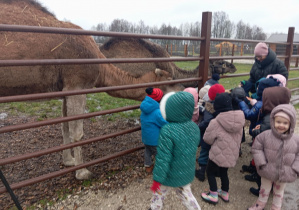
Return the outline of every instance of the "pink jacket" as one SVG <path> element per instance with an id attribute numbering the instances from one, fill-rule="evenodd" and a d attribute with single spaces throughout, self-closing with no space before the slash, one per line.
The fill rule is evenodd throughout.
<path id="1" fill-rule="evenodd" d="M 217 117 L 210 122 L 207 128 L 203 137 L 204 141 L 208 144 L 212 145 L 209 154 L 209 158 L 220 167 L 225 167 L 227 168 L 235 166 L 238 158 L 239 158 L 239 152 L 242 136 L 243 131 L 243 127 L 245 123 L 245 118 L 243 113 L 240 109 L 236 111 L 231 111 L 219 113 Z"/>
<path id="2" fill-rule="evenodd" d="M 253 145 L 251 149 L 257 170 L 260 176 L 273 181 L 288 182 L 292 182 L 296 180 L 299 174 L 299 136 L 294 134 L 294 130 L 296 123 L 296 111 L 292 105 L 286 104 L 281 104 L 273 109 L 270 115 L 270 120 L 271 130 L 264 131 L 256 137 Z M 286 134 L 279 134 L 274 127 L 274 116 L 278 111 L 283 111 L 289 115 L 291 120 L 290 132 Z"/>

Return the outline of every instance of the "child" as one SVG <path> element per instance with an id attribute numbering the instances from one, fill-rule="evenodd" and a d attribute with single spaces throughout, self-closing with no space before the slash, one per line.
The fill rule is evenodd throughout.
<path id="1" fill-rule="evenodd" d="M 201 196 L 204 201 L 214 204 L 218 204 L 218 195 L 224 202 L 229 202 L 229 180 L 227 172 L 229 167 L 234 167 L 239 156 L 239 152 L 243 129 L 245 122 L 244 114 L 239 110 L 233 110 L 232 103 L 232 99 L 229 93 L 222 93 L 217 95 L 214 102 L 214 106 L 216 118 L 211 121 L 205 132 L 203 139 L 207 144 L 212 145 L 209 154 L 209 158 L 207 168 L 207 176 L 210 188 L 209 193 L 202 193 Z M 221 189 L 217 189 L 217 184 L 215 176 L 219 173 L 221 181 Z"/>
<path id="2" fill-rule="evenodd" d="M 207 85 L 205 86 L 200 89 L 198 94 L 199 98 L 198 104 L 199 106 L 199 111 L 200 115 L 202 114 L 205 108 L 204 109 L 205 103 L 206 102 L 209 100 L 208 97 L 208 90 L 209 90 L 211 86 Z"/>
<path id="3" fill-rule="evenodd" d="M 201 140 L 208 126 L 210 122 L 214 117 L 213 115 L 215 111 L 213 105 L 214 100 L 217 94 L 225 92 L 225 91 L 224 87 L 220 84 L 215 84 L 209 88 L 208 95 L 209 99 L 210 100 L 205 103 L 205 108 L 203 112 L 203 117 L 201 121 L 198 125 L 199 128 L 201 133 Z M 199 169 L 195 171 L 195 175 L 199 180 L 203 182 L 205 179 L 205 174 L 206 168 L 208 161 L 209 151 L 211 146 L 203 141 L 201 141 L 201 145 L 200 143 L 201 149 L 200 154 L 198 158 Z"/>
<path id="4" fill-rule="evenodd" d="M 270 115 L 272 110 L 277 106 L 281 104 L 289 104 L 290 102 L 291 96 L 291 92 L 288 88 L 277 86 L 279 87 L 274 87 L 268 88 L 263 91 L 263 103 L 259 116 L 259 121 L 256 123 L 258 124 L 252 131 L 252 137 L 254 138 L 258 135 L 267 130 L 271 129 L 270 122 Z M 261 178 L 258 174 L 255 166 L 254 159 L 252 159 L 252 160 L 249 167 L 254 168 L 254 172 L 252 174 L 252 179 L 256 181 L 258 188 L 251 187 L 250 190 L 251 193 L 257 196 L 259 196 L 260 187 L 261 183 Z"/>
<path id="5" fill-rule="evenodd" d="M 190 184 L 193 180 L 196 160 L 196 153 L 200 139 L 200 131 L 196 124 L 191 120 L 194 108 L 194 101 L 193 97 L 190 93 L 181 91 L 176 93 L 172 92 L 165 95 L 160 104 L 160 108 L 162 115 L 169 123 L 161 128 L 160 133 L 155 165 L 153 173 L 153 184 L 151 188 L 154 194 L 151 200 L 151 209 L 153 210 L 162 209 L 165 197 L 171 188 L 175 188 L 177 196 L 188 209 L 201 209 L 192 193 Z"/>
<path id="6" fill-rule="evenodd" d="M 187 87 L 189 88 L 185 88 L 184 91 L 184 92 L 188 92 L 192 94 L 194 98 L 194 104 L 195 102 L 194 109 L 192 119 L 192 121 L 196 123 L 197 125 L 199 118 L 199 110 L 198 99 L 199 95 L 196 89 L 191 87 Z"/>
<path id="7" fill-rule="evenodd" d="M 211 86 L 215 84 L 219 84 L 220 75 L 218 73 L 214 73 L 213 75 L 212 73 L 212 78 L 206 81 L 204 85 L 204 86 L 208 85 Z"/>
<path id="8" fill-rule="evenodd" d="M 257 136 L 251 150 L 254 158 L 257 170 L 261 178 L 261 188 L 258 200 L 256 202 L 249 210 L 260 210 L 264 208 L 266 204 L 273 184 L 273 200 L 271 209 L 276 210 L 280 210 L 282 205 L 284 190 L 286 183 L 290 183 L 295 181 L 299 174 L 299 136 L 294 134 L 294 130 L 296 123 L 296 111 L 292 105 L 288 104 L 282 104 L 273 109 L 270 115 L 270 121 L 271 129 L 264 132 Z"/>
<path id="9" fill-rule="evenodd" d="M 140 119 L 141 123 L 141 127 L 142 141 L 145 145 L 144 160 L 145 169 L 147 173 L 151 174 L 153 169 L 153 165 L 152 156 L 156 156 L 156 147 L 158 143 L 159 133 L 161 127 L 167 123 L 162 116 L 160 111 L 159 104 L 160 100 L 162 99 L 163 93 L 159 88 L 154 88 L 150 87 L 146 89 L 147 95 L 140 105 L 141 113 Z"/>

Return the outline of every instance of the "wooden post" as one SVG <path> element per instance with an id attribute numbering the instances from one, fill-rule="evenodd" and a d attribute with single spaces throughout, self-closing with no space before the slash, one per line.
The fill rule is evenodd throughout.
<path id="1" fill-rule="evenodd" d="M 287 40 L 288 46 L 287 44 L 286 49 L 285 56 L 286 54 L 287 58 L 285 58 L 285 65 L 288 71 L 289 71 L 291 58 L 293 51 L 293 46 L 294 34 L 295 28 L 293 27 L 289 27 Z"/>
<path id="2" fill-rule="evenodd" d="M 235 43 L 234 45 L 233 43 L 232 48 L 232 56 L 234 56 Z M 231 59 L 231 63 L 233 64 L 233 59 Z"/>
<path id="3" fill-rule="evenodd" d="M 187 46 L 189 45 L 185 44 L 184 49 L 184 53 L 186 58 L 188 55 L 188 47 Z"/>
<path id="4" fill-rule="evenodd" d="M 170 55 L 172 56 L 172 44 L 169 46 L 171 47 L 171 51 Z"/>
<path id="5" fill-rule="evenodd" d="M 194 44 L 193 47 L 192 56 L 194 56 Z"/>
<path id="6" fill-rule="evenodd" d="M 168 43 L 166 46 L 166 50 L 168 53 Z"/>
<path id="7" fill-rule="evenodd" d="M 244 43 L 241 44 L 240 55 L 243 56 L 243 53 Z"/>
<path id="8" fill-rule="evenodd" d="M 295 68 L 296 67 L 298 67 L 298 62 L 299 58 L 296 58 Z M 297 55 L 299 55 L 299 48 L 298 50 L 299 46 L 297 45 L 296 47 L 297 51 Z"/>
<path id="9" fill-rule="evenodd" d="M 200 58 L 202 58 L 204 59 L 200 61 L 199 66 L 199 77 L 202 77 L 202 81 L 201 79 L 198 83 L 198 91 L 208 79 L 209 63 L 210 41 L 211 35 L 211 27 L 212 13 L 210 12 L 203 12 L 202 15 L 202 21 L 201 34 L 201 38 L 203 38 L 200 43 Z"/>
<path id="10" fill-rule="evenodd" d="M 222 44 L 220 42 L 219 52 L 219 56 L 223 55 L 222 54 Z"/>

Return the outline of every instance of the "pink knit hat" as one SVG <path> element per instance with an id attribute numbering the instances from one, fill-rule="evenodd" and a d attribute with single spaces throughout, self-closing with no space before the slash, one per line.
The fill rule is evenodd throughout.
<path id="1" fill-rule="evenodd" d="M 257 56 L 264 56 L 268 55 L 268 45 L 267 47 L 266 43 L 261 42 L 257 44 L 254 51 L 254 55 Z"/>
<path id="2" fill-rule="evenodd" d="M 271 74 L 269 75 L 265 78 L 269 78 L 272 77 L 277 79 L 278 81 L 279 79 L 280 85 L 278 86 L 286 87 L 286 79 L 283 75 L 279 74 Z"/>
<path id="3" fill-rule="evenodd" d="M 278 116 L 282 117 L 286 119 L 290 122 L 290 116 L 284 112 L 282 111 L 279 112 L 274 115 L 274 117 L 278 117 Z"/>

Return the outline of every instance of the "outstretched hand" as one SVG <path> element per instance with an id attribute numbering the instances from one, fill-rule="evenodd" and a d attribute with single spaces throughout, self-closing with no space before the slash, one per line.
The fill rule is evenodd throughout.
<path id="1" fill-rule="evenodd" d="M 153 183 L 150 189 L 154 192 L 152 193 L 154 193 L 159 190 L 160 190 L 161 183 L 160 185 L 160 183 L 155 181 L 154 179 L 153 182 Z"/>

